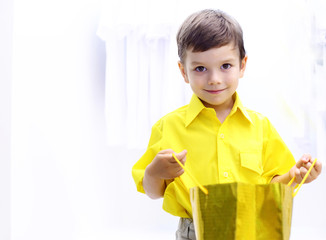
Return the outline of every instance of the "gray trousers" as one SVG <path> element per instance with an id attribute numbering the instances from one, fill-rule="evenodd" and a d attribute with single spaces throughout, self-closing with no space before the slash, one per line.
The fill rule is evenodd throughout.
<path id="1" fill-rule="evenodd" d="M 189 218 L 180 218 L 178 229 L 176 233 L 176 240 L 196 240 L 195 231 L 194 227 L 193 220 Z"/>

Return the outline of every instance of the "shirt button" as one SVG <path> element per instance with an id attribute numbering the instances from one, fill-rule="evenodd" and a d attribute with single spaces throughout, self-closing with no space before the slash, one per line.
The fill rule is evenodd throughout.
<path id="1" fill-rule="evenodd" d="M 223 174 L 226 179 L 228 176 L 228 172 L 224 172 Z"/>
<path id="2" fill-rule="evenodd" d="M 222 132 L 220 135 L 221 140 L 222 139 L 224 139 L 224 134 Z"/>

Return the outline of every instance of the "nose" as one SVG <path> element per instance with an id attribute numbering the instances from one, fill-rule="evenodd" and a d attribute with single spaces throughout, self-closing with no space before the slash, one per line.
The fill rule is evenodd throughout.
<path id="1" fill-rule="evenodd" d="M 208 84 L 211 85 L 219 84 L 223 81 L 220 79 L 222 79 L 219 73 L 217 72 L 219 71 L 211 71 L 210 76 L 209 74 Z"/>

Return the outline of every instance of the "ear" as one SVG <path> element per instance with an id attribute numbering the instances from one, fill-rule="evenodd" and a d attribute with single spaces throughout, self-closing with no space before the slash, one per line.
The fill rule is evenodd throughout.
<path id="1" fill-rule="evenodd" d="M 184 66 L 180 61 L 178 61 L 178 65 L 181 73 L 183 77 L 185 82 L 188 83 L 189 83 L 188 77 Z"/>
<path id="2" fill-rule="evenodd" d="M 241 61 L 240 73 L 240 77 L 241 79 L 244 75 L 244 74 L 246 67 L 248 56 L 246 55 Z"/>

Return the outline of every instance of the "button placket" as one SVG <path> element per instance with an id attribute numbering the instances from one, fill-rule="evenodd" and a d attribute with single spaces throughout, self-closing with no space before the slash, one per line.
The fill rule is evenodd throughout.
<path id="1" fill-rule="evenodd" d="M 228 182 L 230 178 L 231 174 L 230 176 L 229 169 L 226 167 L 228 166 L 227 163 L 223 162 L 225 161 L 224 157 L 225 145 L 225 137 L 226 137 L 223 131 L 223 128 L 221 127 L 218 132 L 217 134 L 218 150 L 218 156 L 219 166 L 221 167 L 219 171 L 219 175 L 222 182 Z"/>

